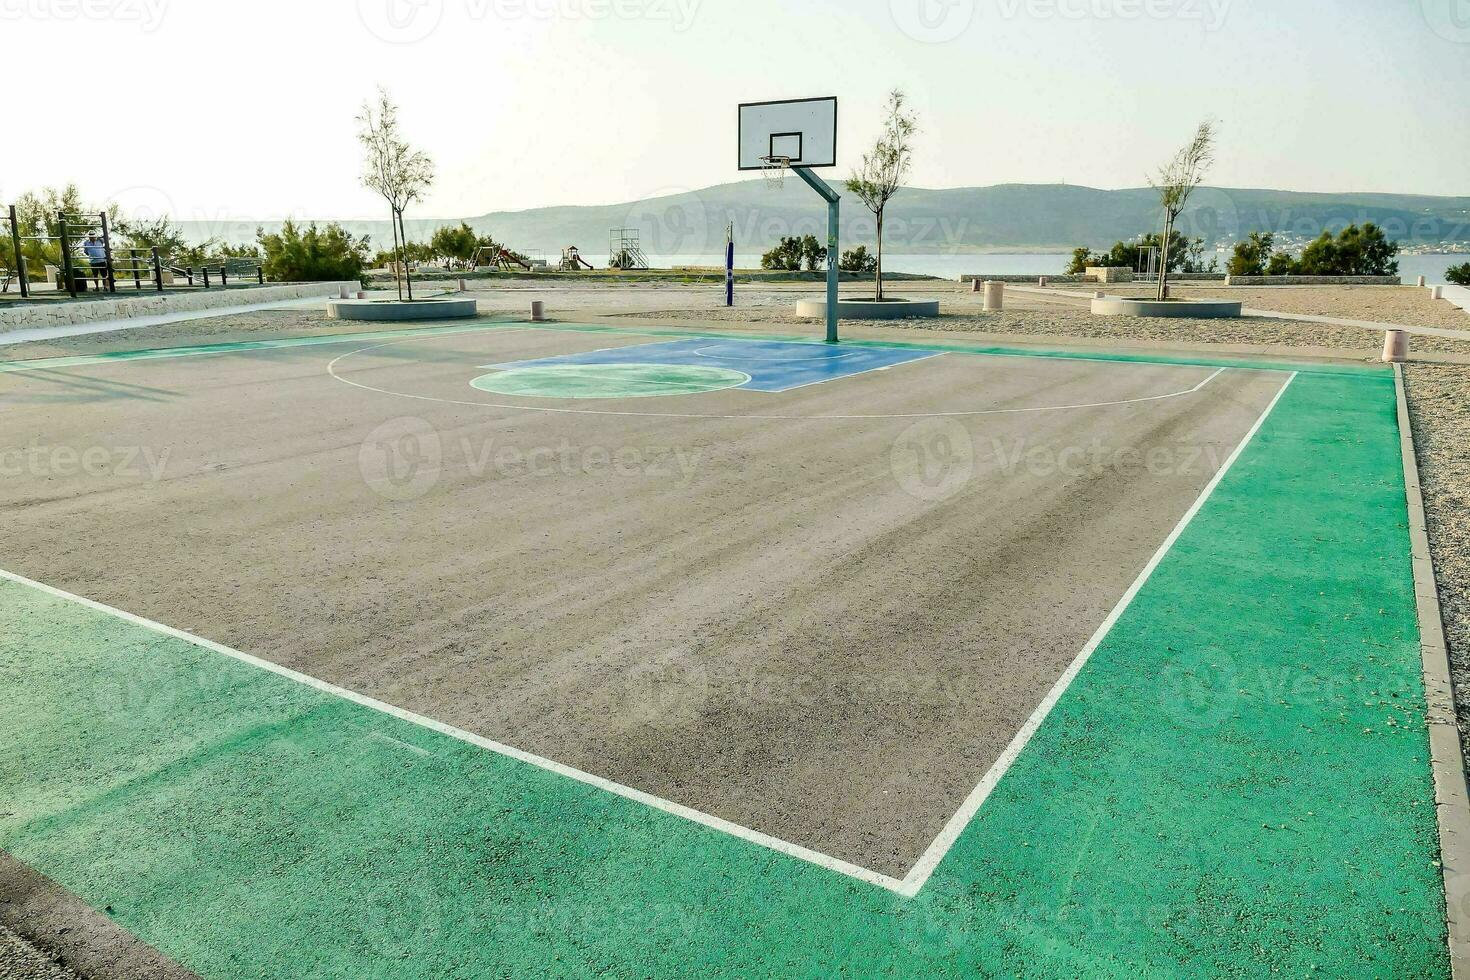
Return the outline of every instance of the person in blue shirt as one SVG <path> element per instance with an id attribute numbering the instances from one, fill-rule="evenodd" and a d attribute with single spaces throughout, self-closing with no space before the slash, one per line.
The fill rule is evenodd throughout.
<path id="1" fill-rule="evenodd" d="M 91 267 L 93 278 L 97 279 L 100 285 L 106 278 L 106 248 L 101 238 L 95 233 L 89 233 L 82 247 Z"/>

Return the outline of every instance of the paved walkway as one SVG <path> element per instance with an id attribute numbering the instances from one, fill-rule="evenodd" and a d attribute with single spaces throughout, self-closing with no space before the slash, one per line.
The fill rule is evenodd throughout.
<path id="1" fill-rule="evenodd" d="M 1470 288 L 1454 285 L 1444 285 L 1443 290 L 1443 299 L 1470 313 Z"/>
<path id="2" fill-rule="evenodd" d="M 67 337 L 154 326 L 193 320 L 227 316 L 264 310 L 323 305 L 328 301 L 324 296 L 294 300 L 286 300 L 158 314 L 150 316 L 130 317 L 84 322 L 51 327 L 36 327 L 0 332 L 0 345 L 4 345 L 41 340 L 49 340 Z"/>
<path id="3" fill-rule="evenodd" d="M 1470 341 L 1470 328 L 1461 330 L 1336 317 L 1290 313 L 1250 308 L 1242 308 L 1243 315 L 1248 316 L 1356 327 L 1379 332 L 1391 330 L 1402 330 L 1411 334 L 1442 337 Z M 1045 296 L 1062 301 L 1090 304 L 1092 296 L 1075 292 L 1066 293 L 1050 288 L 1008 285 L 1006 291 Z M 1446 287 L 1445 298 L 1470 311 L 1470 290 L 1463 287 Z M 1451 289 L 1459 291 L 1456 298 L 1451 298 Z"/>
<path id="4" fill-rule="evenodd" d="M 1470 340 L 1470 329 L 1463 330 L 1431 327 L 1334 317 L 1290 313 L 1244 308 L 1241 313 L 1248 316 L 1256 316 L 1295 321 L 1321 323 L 1334 325 L 1360 327 L 1365 329 L 1377 331 L 1400 330 L 1413 334 L 1441 337 L 1464 340 Z"/>

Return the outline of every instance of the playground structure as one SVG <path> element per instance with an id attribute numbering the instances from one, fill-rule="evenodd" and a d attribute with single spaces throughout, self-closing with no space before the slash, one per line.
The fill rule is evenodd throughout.
<path id="1" fill-rule="evenodd" d="M 0 286 L 7 292 L 12 279 L 18 282 L 21 298 L 30 298 L 36 278 L 25 254 L 26 243 L 41 243 L 42 249 L 54 246 L 60 266 L 43 262 L 40 279 L 52 282 L 57 290 L 65 289 L 72 298 L 90 289 L 115 295 L 120 279 L 139 291 L 146 287 L 160 292 L 178 276 L 195 286 L 196 269 L 168 265 L 157 247 L 115 246 L 107 212 L 88 213 L 56 212 L 56 234 L 23 235 L 16 206 L 10 204 L 3 219 L 7 223 L 11 257 L 0 280 Z M 230 259 L 217 266 L 201 266 L 197 271 L 206 289 L 216 282 L 227 286 L 230 276 L 249 277 L 264 284 L 263 267 L 252 259 Z"/>
<path id="2" fill-rule="evenodd" d="M 608 263 L 609 269 L 632 270 L 649 270 L 649 264 L 641 248 L 640 231 L 636 228 L 613 228 L 609 232 Z"/>
<path id="3" fill-rule="evenodd" d="M 563 248 L 558 268 L 559 271 L 579 271 L 583 269 L 592 270 L 594 266 L 581 257 L 577 246 L 570 245 Z"/>
<path id="4" fill-rule="evenodd" d="M 472 265 L 476 270 L 485 269 L 504 271 L 511 271 L 518 268 L 524 271 L 534 271 L 534 265 L 527 257 L 519 255 L 502 246 L 482 246 L 478 248 L 472 261 Z"/>

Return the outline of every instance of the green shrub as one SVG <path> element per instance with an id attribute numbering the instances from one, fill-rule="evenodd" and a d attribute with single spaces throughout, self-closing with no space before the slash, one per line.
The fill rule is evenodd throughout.
<path id="1" fill-rule="evenodd" d="M 286 220 L 279 234 L 267 234 L 259 230 L 256 237 L 264 253 L 264 272 L 267 277 L 278 282 L 308 282 L 361 279 L 363 267 L 368 251 L 368 237 L 355 238 L 334 222 L 319 230 L 314 222 L 302 233 L 292 221 Z"/>
<path id="2" fill-rule="evenodd" d="M 432 234 L 429 247 L 435 255 L 448 259 L 454 264 L 462 267 L 467 266 L 479 247 L 480 239 L 467 223 L 461 222 L 458 228 L 448 225 L 440 227 Z"/>
<path id="3" fill-rule="evenodd" d="M 1246 240 L 1237 243 L 1227 267 L 1228 274 L 1232 276 L 1266 276 L 1275 241 L 1272 233 L 1252 232 Z"/>
<path id="4" fill-rule="evenodd" d="M 1162 235 L 1150 233 L 1133 242 L 1117 241 L 1107 253 L 1092 253 L 1085 247 L 1075 249 L 1065 274 L 1082 275 L 1088 266 L 1098 266 L 1139 270 L 1143 249 L 1161 247 Z M 1202 238 L 1189 239 L 1177 230 L 1171 232 L 1168 268 L 1170 272 L 1196 273 L 1211 272 L 1218 270 L 1218 260 L 1212 258 L 1207 265 L 1204 261 L 1204 242 Z"/>
<path id="5" fill-rule="evenodd" d="M 1448 268 L 1446 272 L 1446 278 L 1449 283 L 1464 286 L 1470 286 L 1470 261 L 1459 265 Z"/>
<path id="6" fill-rule="evenodd" d="M 877 264 L 876 256 L 868 252 L 865 246 L 861 246 L 845 251 L 840 256 L 838 265 L 840 271 L 857 274 L 872 274 L 876 272 Z"/>
<path id="7" fill-rule="evenodd" d="M 778 245 L 763 254 L 761 260 L 761 268 L 766 270 L 789 271 L 799 271 L 801 267 L 802 255 L 802 240 L 794 237 L 782 237 Z"/>
<path id="8" fill-rule="evenodd" d="M 1362 226 L 1350 225 L 1335 238 L 1328 232 L 1323 232 L 1319 238 L 1308 245 L 1292 268 L 1295 274 L 1313 276 L 1389 276 L 1398 274 L 1397 255 L 1400 249 L 1399 243 L 1388 241 L 1381 228 L 1369 221 Z"/>
<path id="9" fill-rule="evenodd" d="M 1083 275 L 1089 266 L 1097 266 L 1100 262 L 1100 258 L 1096 256 L 1086 247 L 1079 247 L 1074 250 L 1070 262 L 1065 271 L 1066 275 Z"/>

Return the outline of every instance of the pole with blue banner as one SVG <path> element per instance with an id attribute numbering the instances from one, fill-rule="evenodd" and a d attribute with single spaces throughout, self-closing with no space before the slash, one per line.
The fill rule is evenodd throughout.
<path id="1" fill-rule="evenodd" d="M 727 240 L 725 260 L 725 298 L 727 307 L 734 307 L 734 254 L 733 221 L 727 225 Z"/>

